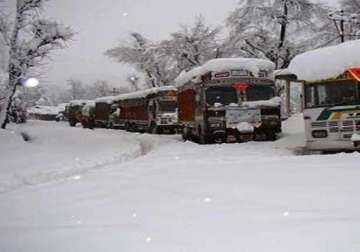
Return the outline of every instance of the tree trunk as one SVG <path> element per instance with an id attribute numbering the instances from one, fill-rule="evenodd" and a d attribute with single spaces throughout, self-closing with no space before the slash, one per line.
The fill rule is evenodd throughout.
<path id="1" fill-rule="evenodd" d="M 10 112 L 12 104 L 12 100 L 15 94 L 18 83 L 19 85 L 20 78 L 22 74 L 22 69 L 13 62 L 17 57 L 17 44 L 19 33 L 21 28 L 23 16 L 22 18 L 19 8 L 19 3 L 17 0 L 16 12 L 16 16 L 14 26 L 10 41 L 9 56 L 9 62 L 8 67 L 9 75 L 8 86 L 11 91 L 8 97 L 7 102 L 4 120 L 1 123 L 1 129 L 5 129 L 10 120 Z"/>
<path id="2" fill-rule="evenodd" d="M 276 68 L 278 68 L 279 64 L 279 58 L 280 60 L 279 54 L 281 50 L 284 45 L 286 38 L 287 21 L 288 17 L 288 11 L 287 0 L 284 0 L 283 10 L 283 14 L 281 18 L 281 22 L 280 24 L 281 26 L 280 35 L 278 49 L 278 54 L 276 62 Z"/>

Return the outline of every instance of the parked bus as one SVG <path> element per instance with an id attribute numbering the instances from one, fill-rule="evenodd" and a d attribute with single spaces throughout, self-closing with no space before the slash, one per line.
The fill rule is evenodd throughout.
<path id="1" fill-rule="evenodd" d="M 349 69 L 343 74 L 334 79 L 330 79 L 312 82 L 305 82 L 304 87 L 304 103 L 305 105 L 304 112 L 306 143 L 309 150 L 330 151 L 360 150 L 360 140 L 358 136 L 360 132 L 360 67 Z"/>
<path id="2" fill-rule="evenodd" d="M 113 126 L 122 127 L 129 131 L 138 131 L 156 133 L 161 133 L 166 131 L 172 133 L 176 131 L 177 127 L 177 91 L 175 87 L 171 86 L 163 86 L 165 87 L 154 88 L 145 90 L 122 95 L 115 97 L 114 102 L 119 105 L 117 109 L 113 108 L 113 113 L 111 117 L 111 123 Z"/>
<path id="3" fill-rule="evenodd" d="M 286 71 L 288 76 L 292 76 L 291 81 L 303 82 L 303 112 L 305 127 L 306 147 L 309 151 L 332 152 L 360 150 L 360 59 L 357 52 L 360 52 L 360 40 L 356 40 L 337 45 L 319 49 L 307 52 L 297 56 L 293 59 Z M 286 79 L 286 75 L 277 77 L 280 79 Z"/>
<path id="4" fill-rule="evenodd" d="M 178 88 L 178 108 L 179 122 L 182 129 L 182 134 L 184 139 L 192 139 L 197 140 L 201 143 L 226 142 L 238 142 L 259 139 L 275 140 L 277 133 L 281 132 L 280 103 L 280 98 L 276 96 L 276 91 L 274 81 L 269 77 L 274 69 L 274 64 L 266 60 L 237 58 L 238 59 L 216 59 L 208 62 L 202 66 L 181 74 L 175 81 Z"/>
<path id="5" fill-rule="evenodd" d="M 109 96 L 107 97 L 102 97 L 95 99 L 95 123 L 96 127 L 108 127 L 109 123 L 109 117 L 112 111 L 112 106 L 114 103 L 114 98 L 113 96 Z"/>

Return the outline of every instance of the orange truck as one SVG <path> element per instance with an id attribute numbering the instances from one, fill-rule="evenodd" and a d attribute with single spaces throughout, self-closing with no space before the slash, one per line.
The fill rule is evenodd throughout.
<path id="1" fill-rule="evenodd" d="M 129 131 L 136 131 L 156 133 L 168 132 L 175 133 L 178 125 L 177 112 L 177 89 L 172 86 L 166 86 L 162 87 L 154 88 L 121 95 L 114 98 L 114 103 L 119 105 L 115 111 L 118 115 L 117 125 L 120 125 Z"/>

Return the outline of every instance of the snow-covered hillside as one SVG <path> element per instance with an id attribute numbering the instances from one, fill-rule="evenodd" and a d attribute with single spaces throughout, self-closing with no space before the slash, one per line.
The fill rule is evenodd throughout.
<path id="1" fill-rule="evenodd" d="M 189 142 L 181 142 L 178 136 L 159 136 L 131 134 L 120 131 L 97 130 L 93 131 L 69 127 L 63 124 L 32 122 L 30 126 L 25 126 L 26 130 L 35 136 L 33 143 L 26 143 L 29 152 L 24 152 L 24 144 L 2 136 L 0 141 L 1 151 L 6 151 L 4 139 L 17 153 L 10 157 L 10 151 L 0 158 L 24 177 L 37 177 L 27 174 L 24 170 L 39 169 L 39 164 L 47 164 L 54 173 L 60 166 L 52 166 L 51 161 L 65 160 L 76 173 L 64 173 L 60 180 L 50 180 L 30 186 L 24 186 L 0 194 L 0 251 L 203 251 L 264 251 L 268 252 L 309 251 L 319 252 L 360 251 L 360 204 L 358 199 L 360 170 L 360 155 L 356 153 L 351 154 L 296 156 L 292 151 L 302 145 L 301 115 L 285 123 L 284 137 L 276 142 L 253 142 L 241 144 L 206 145 L 202 146 Z M 89 169 L 78 169 L 76 156 L 80 162 L 87 160 L 98 165 Z M 35 163 L 42 148 L 44 161 Z M 1 173 L 10 174 L 2 165 Z M 50 129 L 56 139 L 49 136 Z"/>

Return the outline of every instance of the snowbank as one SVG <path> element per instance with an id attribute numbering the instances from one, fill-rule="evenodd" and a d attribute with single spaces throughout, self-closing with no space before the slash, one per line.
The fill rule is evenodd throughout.
<path id="1" fill-rule="evenodd" d="M 292 73 L 296 74 L 299 80 L 314 81 L 337 77 L 339 75 L 344 73 L 348 68 L 353 67 L 360 67 L 360 40 L 354 40 L 339 45 L 322 48 L 304 53 L 297 56 L 292 60 L 289 66 L 288 70 Z"/>
<path id="2" fill-rule="evenodd" d="M 193 69 L 187 72 L 183 71 L 175 80 L 175 86 L 181 86 L 192 80 L 198 81 L 195 79 L 200 76 L 209 72 L 219 73 L 220 72 L 232 70 L 246 70 L 250 72 L 255 76 L 258 76 L 260 71 L 266 71 L 270 73 L 274 71 L 275 67 L 274 63 L 267 60 L 262 59 L 248 58 L 223 58 L 219 59 L 214 59 L 209 61 L 202 66 Z"/>
<path id="3" fill-rule="evenodd" d="M 160 92 L 173 91 L 177 91 L 177 88 L 173 86 L 162 86 L 164 87 L 159 87 L 148 89 L 130 93 L 120 95 L 115 97 L 114 100 L 118 101 L 122 100 L 131 99 L 144 98 L 148 96 L 149 95 L 155 94 Z"/>
<path id="4" fill-rule="evenodd" d="M 46 130 L 41 126 L 38 132 L 54 134 L 53 144 L 45 144 L 49 140 L 45 134 L 39 135 L 39 142 L 44 141 L 43 156 L 53 155 L 56 150 L 61 154 L 54 161 L 61 162 L 67 155 L 79 165 L 71 165 L 68 170 L 74 172 L 72 176 L 60 181 L 34 186 L 24 187 L 20 190 L 0 194 L 0 251 L 19 252 L 26 251 L 49 252 L 80 251 L 93 252 L 97 251 L 116 252 L 164 252 L 197 251 L 212 252 L 227 251 L 276 252 L 351 252 L 360 251 L 359 236 L 360 231 L 359 170 L 360 157 L 359 153 L 319 156 L 296 156 L 272 142 L 253 142 L 238 144 L 204 145 L 179 141 L 168 144 L 161 141 L 167 136 L 153 136 L 145 134 L 147 141 L 141 143 L 145 154 L 154 142 L 159 141 L 160 146 L 147 155 L 125 163 L 117 161 L 104 166 L 103 157 L 109 150 L 118 151 L 120 156 L 133 147 L 133 141 L 142 138 L 142 134 L 129 134 L 127 138 L 122 131 L 94 131 L 59 127 Z M 13 171 L 14 177 L 23 182 L 33 182 L 23 174 L 39 167 L 34 161 Z M 90 172 L 80 173 L 84 159 L 99 160 L 99 167 Z M 301 116 L 286 121 L 285 130 L 288 134 L 298 131 Z M 19 157 L 18 152 L 9 158 L 6 151 L 6 163 L 10 165 L 9 159 Z M 95 149 L 87 146 L 91 142 L 99 144 Z M 60 144 L 54 144 L 60 140 L 65 150 L 59 150 Z M 56 170 L 50 169 L 52 177 L 56 175 Z M 24 155 L 28 155 L 23 148 L 19 151 Z M 38 155 L 37 151 L 33 154 L 33 160 Z M 84 149 L 79 148 L 81 140 Z M 49 170 L 45 163 L 43 170 Z M 0 172 L 5 172 L 2 165 Z M 59 137 L 65 136 L 66 140 Z"/>

